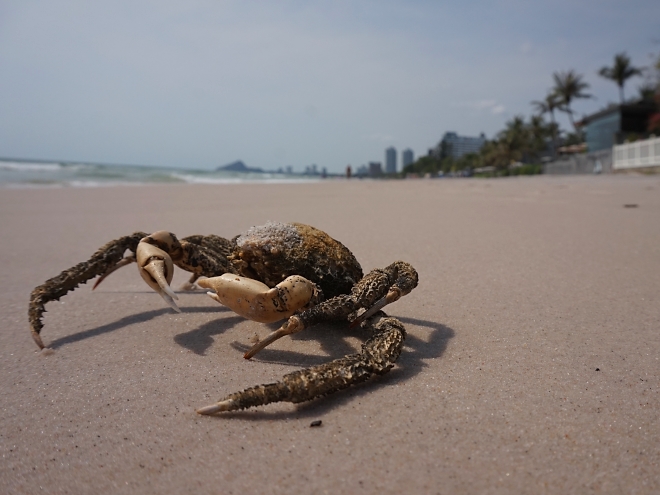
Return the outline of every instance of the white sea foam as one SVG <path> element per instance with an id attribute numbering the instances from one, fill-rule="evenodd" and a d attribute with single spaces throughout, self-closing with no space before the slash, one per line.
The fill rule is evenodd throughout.
<path id="1" fill-rule="evenodd" d="M 171 173 L 172 177 L 189 184 L 233 184 L 238 183 L 245 182 L 245 180 L 237 177 L 226 177 L 198 176 L 182 173 Z"/>
<path id="2" fill-rule="evenodd" d="M 21 172 L 19 171 L 32 172 L 45 172 L 43 171 L 55 172 L 61 169 L 61 164 L 57 163 L 44 163 L 22 162 L 0 161 L 0 170 Z"/>
<path id="3" fill-rule="evenodd" d="M 200 175 L 194 175 L 182 173 L 173 173 L 172 176 L 180 180 L 189 184 L 235 184 L 248 182 L 253 183 L 291 183 L 316 182 L 320 179 L 300 178 L 296 178 L 289 176 L 280 176 L 273 174 L 243 174 L 232 176 L 223 176 L 210 173 L 204 176 Z"/>
<path id="4" fill-rule="evenodd" d="M 36 162 L 9 160 L 0 160 L 0 187 L 9 188 L 45 188 L 68 187 L 111 187 L 132 185 L 163 184 L 207 184 L 211 185 L 249 183 L 271 183 L 275 184 L 317 182 L 321 178 L 273 173 L 249 173 L 157 167 L 74 163 Z"/>

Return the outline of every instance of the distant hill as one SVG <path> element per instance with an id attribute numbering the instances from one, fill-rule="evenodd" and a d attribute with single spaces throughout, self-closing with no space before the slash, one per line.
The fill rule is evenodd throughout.
<path id="1" fill-rule="evenodd" d="M 216 171 L 223 171 L 244 172 L 263 172 L 262 168 L 254 168 L 248 167 L 240 160 L 236 161 L 226 165 L 217 167 Z"/>

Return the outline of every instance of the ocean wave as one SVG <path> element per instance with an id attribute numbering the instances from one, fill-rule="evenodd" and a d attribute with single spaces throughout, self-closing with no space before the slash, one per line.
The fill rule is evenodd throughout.
<path id="1" fill-rule="evenodd" d="M 316 177 L 290 175 L 270 172 L 258 173 L 252 172 L 248 173 L 194 169 L 121 165 L 56 162 L 38 162 L 7 160 L 0 160 L 0 187 L 9 188 L 105 187 L 157 184 L 204 184 L 211 185 L 249 183 L 274 183 L 278 184 L 316 182 L 320 179 Z"/>
<path id="2" fill-rule="evenodd" d="M 58 163 L 44 163 L 22 162 L 0 161 L 0 170 L 6 171 L 25 172 L 53 172 L 58 171 L 63 167 Z"/>
<path id="3" fill-rule="evenodd" d="M 182 182 L 189 184 L 233 184 L 243 182 L 246 180 L 240 178 L 232 177 L 219 177 L 205 176 L 195 175 L 183 173 L 173 173 L 172 177 Z"/>
<path id="4" fill-rule="evenodd" d="M 222 175 L 212 172 L 203 175 L 180 173 L 173 173 L 172 176 L 188 184 L 205 184 L 209 185 L 220 184 L 236 184 L 249 182 L 252 183 L 291 183 L 315 182 L 319 179 L 301 178 L 268 173 L 260 174 L 239 174 L 237 173 L 233 176 Z"/>
<path id="5" fill-rule="evenodd" d="M 152 185 L 157 185 L 154 183 L 143 183 L 119 181 L 95 181 L 89 180 L 77 181 L 38 181 L 24 182 L 0 183 L 0 189 L 50 189 L 73 188 L 87 188 L 110 187 L 114 187 L 118 186 L 125 187 L 130 187 Z"/>

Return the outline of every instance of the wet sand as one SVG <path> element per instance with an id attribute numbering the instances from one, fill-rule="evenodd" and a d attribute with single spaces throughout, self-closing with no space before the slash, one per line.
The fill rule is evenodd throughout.
<path id="1" fill-rule="evenodd" d="M 337 181 L 301 185 L 163 186 L 86 189 L 0 190 L 0 304 L 4 321 L 0 333 L 0 493 L 542 493 L 657 493 L 660 489 L 660 183 L 659 177 L 606 176 L 600 177 L 539 177 L 491 180 Z M 284 374 L 356 351 L 363 337 L 359 331 L 323 325 L 277 342 L 250 362 L 241 357 L 256 332 L 263 337 L 270 328 L 233 315 L 201 293 L 180 293 L 181 314 L 175 314 L 142 281 L 133 265 L 114 273 L 93 293 L 89 283 L 47 307 L 43 340 L 54 352 L 38 353 L 26 323 L 29 291 L 62 270 L 84 260 L 108 240 L 136 231 L 170 230 L 181 236 L 207 232 L 229 237 L 268 220 L 304 222 L 321 228 L 350 248 L 367 271 L 401 258 L 415 265 L 421 277 L 418 289 L 386 310 L 408 327 L 406 346 L 394 371 L 352 389 L 302 405 L 280 404 L 214 417 L 197 416 L 195 409 L 247 387 L 276 380 Z M 180 271 L 175 277 L 175 288 L 188 278 Z"/>

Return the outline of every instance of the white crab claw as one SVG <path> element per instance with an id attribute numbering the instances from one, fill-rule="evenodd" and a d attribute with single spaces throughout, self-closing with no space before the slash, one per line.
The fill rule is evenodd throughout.
<path id="1" fill-rule="evenodd" d="M 136 250 L 136 258 L 140 274 L 147 284 L 159 294 L 171 308 L 178 312 L 181 312 L 174 300 L 178 298 L 169 285 L 173 276 L 173 263 L 170 256 L 164 251 L 156 246 L 144 242 L 140 242 Z"/>
<path id="2" fill-rule="evenodd" d="M 317 291 L 316 285 L 304 278 L 296 275 L 288 277 L 274 288 L 270 288 L 261 282 L 241 276 L 229 274 L 225 274 L 221 276 L 199 280 L 197 285 L 215 291 L 206 293 L 216 301 L 228 307 L 238 314 L 254 321 L 269 323 L 287 318 L 308 305 Z"/>
<path id="3" fill-rule="evenodd" d="M 177 312 L 182 312 L 174 300 L 178 300 L 178 296 L 173 291 L 167 282 L 168 282 L 163 275 L 165 263 L 163 260 L 155 260 L 150 262 L 147 266 L 143 267 L 143 270 L 147 272 L 158 284 L 158 289 L 155 290 L 171 308 Z"/>

